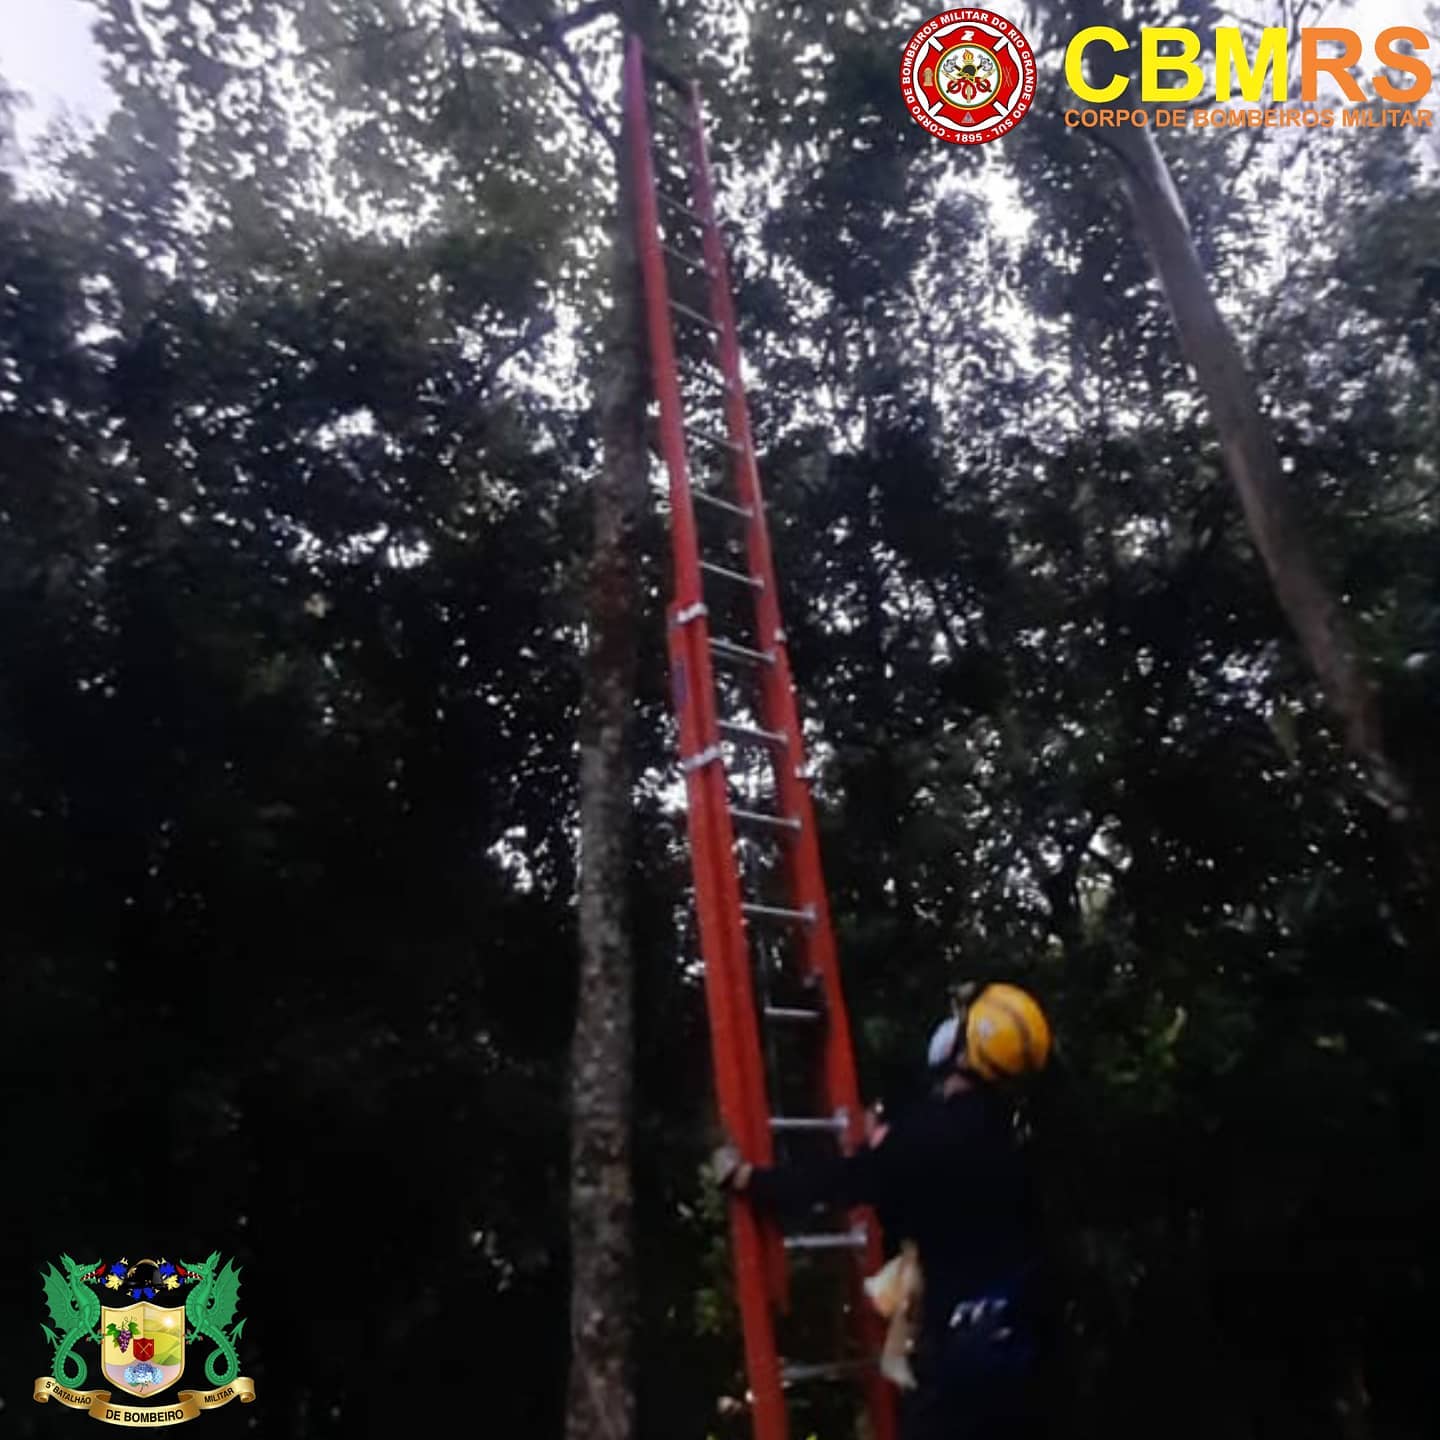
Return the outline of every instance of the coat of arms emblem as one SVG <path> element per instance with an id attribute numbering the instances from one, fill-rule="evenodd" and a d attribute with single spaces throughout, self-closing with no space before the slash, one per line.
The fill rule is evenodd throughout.
<path id="1" fill-rule="evenodd" d="M 216 1251 L 200 1263 L 149 1259 L 83 1265 L 66 1256 L 42 1273 L 51 1324 L 42 1327 L 53 1349 L 52 1373 L 37 1380 L 34 1398 L 42 1403 L 54 1398 L 70 1408 L 88 1410 L 94 1418 L 114 1424 L 177 1424 L 236 1399 L 246 1403 L 254 1399 L 254 1382 L 242 1376 L 237 1348 L 245 1322 L 237 1317 L 240 1272 L 232 1260 L 222 1265 Z M 187 1351 L 208 1349 L 200 1366 L 212 1389 L 170 1392 L 187 1370 Z M 100 1375 L 108 1388 L 85 1391 L 91 1370 L 80 1348 L 99 1344 Z M 148 1403 L 140 1406 L 112 1402 L 115 1391 Z"/>

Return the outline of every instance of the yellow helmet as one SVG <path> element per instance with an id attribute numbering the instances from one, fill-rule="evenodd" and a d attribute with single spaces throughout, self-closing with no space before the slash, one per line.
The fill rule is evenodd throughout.
<path id="1" fill-rule="evenodd" d="M 1052 1040 L 1050 1026 L 1039 1004 L 1025 991 L 1009 984 L 989 984 L 971 1001 L 965 1015 L 965 1065 L 984 1079 L 993 1080 L 1035 1072 L 1044 1068 L 1050 1055 Z"/>

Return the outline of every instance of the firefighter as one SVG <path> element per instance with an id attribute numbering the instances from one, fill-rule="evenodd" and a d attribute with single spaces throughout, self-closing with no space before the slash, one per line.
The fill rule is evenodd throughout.
<path id="1" fill-rule="evenodd" d="M 1051 1032 L 1042 1009 L 1028 993 L 1012 985 L 994 984 L 971 990 L 956 1013 L 935 1028 L 927 1052 L 933 1084 L 927 1097 L 894 1120 L 877 1141 L 848 1156 L 769 1168 L 753 1167 L 728 1146 L 714 1157 L 716 1182 L 774 1216 L 798 1216 L 817 1205 L 872 1206 L 884 1212 L 897 1238 L 914 1241 L 922 1274 L 918 1334 L 910 1360 L 916 1387 L 905 1397 L 904 1440 L 1021 1440 L 1038 1432 L 1040 1407 L 1036 1387 L 1038 1238 L 1034 1199 L 1015 1119 L 1013 1080 L 1042 1069 L 1050 1058 Z"/>

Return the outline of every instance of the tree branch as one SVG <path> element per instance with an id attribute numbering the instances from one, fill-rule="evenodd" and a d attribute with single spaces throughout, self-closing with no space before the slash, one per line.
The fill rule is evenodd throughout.
<path id="1" fill-rule="evenodd" d="M 959 660 L 966 652 L 968 648 L 962 641 L 955 629 L 948 605 L 943 600 L 937 583 L 930 576 L 922 576 L 920 582 L 922 587 L 927 593 L 944 637 L 950 649 L 952 663 Z"/>
<path id="2" fill-rule="evenodd" d="M 1318 8 L 1318 0 L 1301 0 L 1291 13 L 1288 2 L 1283 8 L 1289 13 L 1285 26 L 1287 32 L 1286 45 L 1288 53 L 1299 40 L 1301 28 L 1305 25 L 1308 13 L 1313 8 Z M 1216 96 L 1212 95 L 1173 107 L 1191 112 L 1214 107 L 1220 103 Z M 1223 10 L 1217 13 L 1239 25 L 1248 25 L 1258 34 L 1271 27 L 1257 21 L 1241 21 L 1237 16 Z"/>
<path id="3" fill-rule="evenodd" d="M 619 138 L 606 122 L 598 100 L 588 82 L 576 56 L 561 37 L 557 35 L 550 40 L 550 46 L 560 58 L 575 81 L 582 99 L 582 111 L 591 124 L 615 153 L 619 154 Z"/>
<path id="4" fill-rule="evenodd" d="M 606 6 L 584 5 L 564 21 L 549 23 L 532 37 L 488 0 L 476 0 L 477 7 L 500 27 L 510 41 L 502 47 L 531 63 L 543 64 L 541 56 L 546 47 L 558 56 L 569 72 L 577 87 L 580 111 L 589 124 L 618 155 L 619 139 L 606 122 L 601 108 L 576 58 L 563 39 L 566 33 L 595 18 Z M 467 43 L 474 43 L 478 37 L 466 35 Z"/>
<path id="5" fill-rule="evenodd" d="M 546 25 L 542 28 L 548 39 L 558 40 L 597 19 L 616 13 L 614 0 L 589 0 L 569 15 Z"/>
<path id="6" fill-rule="evenodd" d="M 418 21 L 403 25 L 384 27 L 369 27 L 344 39 L 307 46 L 295 52 L 296 58 L 303 59 L 360 47 L 374 40 L 395 40 L 415 33 L 422 29 L 422 23 Z"/>
<path id="7" fill-rule="evenodd" d="M 1413 513 L 1440 497 L 1440 482 L 1419 493 L 1418 497 L 1384 507 L 1348 511 L 1347 518 L 1354 520 L 1390 519 Z"/>
<path id="8" fill-rule="evenodd" d="M 528 324 L 508 343 L 500 347 L 495 355 L 480 373 L 477 387 L 480 393 L 486 392 L 496 380 L 504 366 L 544 339 L 554 328 L 553 318 L 547 315 L 537 314 L 531 318 Z"/>

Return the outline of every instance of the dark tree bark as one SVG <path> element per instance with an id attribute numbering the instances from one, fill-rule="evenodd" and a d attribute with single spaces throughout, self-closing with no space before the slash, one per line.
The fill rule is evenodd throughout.
<path id="1" fill-rule="evenodd" d="M 1386 747 L 1379 694 L 1356 647 L 1347 618 L 1325 580 L 1282 473 L 1272 432 L 1260 409 L 1256 385 L 1216 300 L 1195 246 L 1181 200 L 1150 127 L 1123 127 L 1106 133 L 1102 143 L 1118 158 L 1121 180 L 1138 235 L 1163 290 L 1185 355 L 1208 402 L 1230 478 L 1281 608 L 1321 686 L 1327 705 L 1340 722 L 1348 749 L 1364 764 L 1377 796 L 1397 820 L 1417 823 L 1417 833 L 1429 830 L 1428 817 L 1417 814 L 1412 788 Z M 1134 51 L 1121 56 L 1097 46 L 1096 77 L 1102 83 L 1132 64 Z M 1077 9 L 1084 23 L 1116 25 L 1103 0 L 1082 0 Z M 1416 856 L 1422 871 L 1434 867 Z"/>
<path id="2" fill-rule="evenodd" d="M 634 769 L 632 735 L 641 610 L 635 563 L 648 460 L 645 429 L 648 377 L 641 290 L 625 144 L 622 136 L 611 280 L 612 303 L 599 396 L 602 464 L 592 495 L 594 530 L 586 593 L 588 632 L 580 742 L 579 990 L 571 1056 L 570 1147 L 571 1347 L 566 1429 L 568 1440 L 629 1440 L 636 1428 L 632 1361 L 635 1308 L 632 1157 L 634 958 L 630 905 Z"/>
<path id="3" fill-rule="evenodd" d="M 1399 803 L 1407 792 L 1385 751 L 1377 693 L 1361 661 L 1340 606 L 1322 576 L 1284 480 L 1272 434 L 1260 410 L 1256 388 L 1234 338 L 1215 301 L 1167 167 L 1148 128 L 1118 130 L 1110 143 L 1121 157 L 1124 184 L 1137 232 L 1161 283 L 1186 356 L 1208 400 L 1229 473 L 1281 608 L 1296 634 L 1352 751 L 1370 765 L 1388 802 Z"/>

